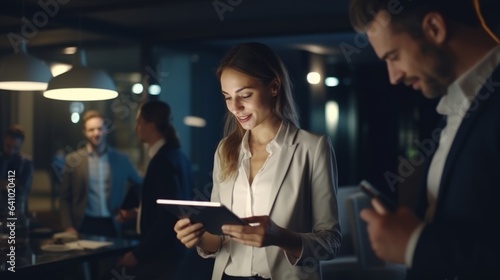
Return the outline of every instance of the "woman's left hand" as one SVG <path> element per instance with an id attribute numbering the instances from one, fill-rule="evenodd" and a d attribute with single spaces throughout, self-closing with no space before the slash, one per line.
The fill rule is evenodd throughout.
<path id="1" fill-rule="evenodd" d="M 271 219 L 269 216 L 255 216 L 241 219 L 250 225 L 226 225 L 222 226 L 222 230 L 225 235 L 231 236 L 232 239 L 245 245 L 256 247 L 264 247 L 272 245 L 278 245 L 278 240 L 279 240 L 282 228 L 278 227 Z"/>

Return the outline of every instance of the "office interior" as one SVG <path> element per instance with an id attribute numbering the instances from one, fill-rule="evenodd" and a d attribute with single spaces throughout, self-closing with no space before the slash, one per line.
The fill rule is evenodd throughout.
<path id="1" fill-rule="evenodd" d="M 439 119 L 435 109 L 437 101 L 424 98 L 420 93 L 402 85 L 394 86 L 389 83 L 385 64 L 377 58 L 365 37 L 355 33 L 350 24 L 348 12 L 349 1 L 247 0 L 234 1 L 224 0 L 207 1 L 203 0 L 164 1 L 148 0 L 55 0 L 47 1 L 23 0 L 4 3 L 0 16 L 0 58 L 15 51 L 20 36 L 27 38 L 27 51 L 52 67 L 69 67 L 74 64 L 80 50 L 85 49 L 88 66 L 106 71 L 112 78 L 119 94 L 117 98 L 103 101 L 62 101 L 44 98 L 42 91 L 0 91 L 0 131 L 2 135 L 12 122 L 24 125 L 26 137 L 22 152 L 32 156 L 35 168 L 35 174 L 28 204 L 33 219 L 44 225 L 58 228 L 53 216 L 57 211 L 57 179 L 50 177 L 56 164 L 52 158 L 57 151 L 68 153 L 76 150 L 84 143 L 80 118 L 84 110 L 95 109 L 103 113 L 109 122 L 108 144 L 126 153 L 139 170 L 144 172 L 147 165 L 146 147 L 139 143 L 134 130 L 136 113 L 139 106 L 147 100 L 160 100 L 172 105 L 174 125 L 181 140 L 182 149 L 191 159 L 198 199 L 209 200 L 214 152 L 223 133 L 223 117 L 226 110 L 215 71 L 222 55 L 231 47 L 241 42 L 256 41 L 269 45 L 278 53 L 289 69 L 300 114 L 301 128 L 331 137 L 337 160 L 339 188 L 356 185 L 365 178 L 389 194 L 398 197 L 399 203 L 413 208 L 419 181 L 420 157 L 425 151 L 420 143 L 429 138 Z M 494 32 L 500 35 L 500 22 L 492 9 L 484 8 L 484 16 Z M 395 181 L 387 174 L 394 174 L 403 179 Z M 494 1 L 482 1 L 487 8 Z"/>

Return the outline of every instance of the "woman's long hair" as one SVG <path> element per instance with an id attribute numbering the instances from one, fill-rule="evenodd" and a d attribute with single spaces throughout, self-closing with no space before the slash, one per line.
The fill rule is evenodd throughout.
<path id="1" fill-rule="evenodd" d="M 167 144 L 176 148 L 180 148 L 180 142 L 177 136 L 176 130 L 171 123 L 171 110 L 169 105 L 163 102 L 159 101 L 149 101 L 142 106 L 140 110 L 140 114 L 144 119 L 146 121 L 154 124 L 158 132 L 162 134 Z"/>
<path id="2" fill-rule="evenodd" d="M 280 120 L 284 121 L 299 127 L 299 118 L 295 103 L 293 98 L 290 79 L 286 68 L 282 61 L 271 48 L 263 44 L 254 42 L 238 44 L 230 50 L 222 60 L 216 74 L 219 80 L 223 71 L 227 69 L 231 69 L 252 77 L 260 81 L 264 85 L 268 85 L 271 83 L 276 83 L 279 89 L 274 101 L 272 110 L 274 115 Z M 228 111 L 225 118 L 224 138 L 220 147 L 218 156 L 220 161 L 221 172 L 219 180 L 223 181 L 236 174 L 238 167 L 239 150 L 245 131 L 237 121 L 233 114 Z"/>

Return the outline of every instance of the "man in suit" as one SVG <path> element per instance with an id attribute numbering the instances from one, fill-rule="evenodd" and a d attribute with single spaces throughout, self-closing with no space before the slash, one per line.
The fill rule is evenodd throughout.
<path id="1" fill-rule="evenodd" d="M 138 277 L 135 279 L 153 279 L 161 275 L 170 279 L 176 270 L 176 268 L 185 252 L 183 246 L 177 240 L 173 229 L 177 218 L 155 204 L 157 199 L 191 199 L 193 186 L 190 162 L 180 149 L 180 143 L 175 130 L 171 123 L 171 109 L 166 103 L 158 101 L 150 101 L 142 106 L 136 120 L 136 132 L 141 142 L 148 144 L 148 154 L 150 161 L 145 175 L 137 218 L 138 232 L 141 236 L 141 243 L 133 250 L 125 254 L 118 264 L 132 269 L 131 275 Z M 126 212 L 121 211 L 126 216 Z"/>
<path id="2" fill-rule="evenodd" d="M 436 111 L 445 119 L 429 140 L 433 149 L 427 160 L 424 170 L 416 214 L 407 208 L 401 207 L 394 213 L 387 213 L 376 200 L 372 201 L 375 209 L 363 210 L 360 217 L 368 223 L 368 230 L 372 246 L 378 256 L 388 261 L 407 264 L 409 279 L 500 279 L 500 270 L 497 266 L 500 247 L 499 215 L 500 211 L 498 175 L 500 168 L 500 107 L 500 48 L 497 44 L 498 40 L 478 19 L 472 1 L 466 0 L 447 1 L 441 0 L 398 1 L 382 0 L 351 0 L 351 19 L 356 29 L 367 34 L 368 38 L 378 57 L 386 62 L 391 83 L 395 84 L 402 83 L 421 91 L 426 98 L 440 98 Z"/>
<path id="3" fill-rule="evenodd" d="M 25 214 L 28 209 L 27 202 L 33 178 L 33 165 L 32 161 L 28 156 L 21 154 L 21 148 L 24 142 L 25 136 L 23 127 L 17 124 L 13 124 L 8 128 L 4 138 L 3 148 L 3 152 L 0 156 L 0 197 L 6 198 L 2 199 L 0 213 L 3 213 L 7 211 L 9 205 L 7 200 L 9 196 L 8 193 L 15 194 L 15 204 L 16 212 Z"/>
<path id="4" fill-rule="evenodd" d="M 142 184 L 142 179 L 126 155 L 108 146 L 105 141 L 107 130 L 103 117 L 99 112 L 91 110 L 85 113 L 82 120 L 83 132 L 87 141 L 86 145 L 80 149 L 67 155 L 63 172 L 63 178 L 60 195 L 60 205 L 61 225 L 66 232 L 113 236 L 119 234 L 119 224 L 115 222 L 113 215 L 114 210 L 119 208 L 127 191 L 127 183 L 132 183 L 136 187 Z"/>

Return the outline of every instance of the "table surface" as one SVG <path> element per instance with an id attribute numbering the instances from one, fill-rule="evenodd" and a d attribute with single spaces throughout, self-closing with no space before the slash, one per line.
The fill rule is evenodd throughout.
<path id="1" fill-rule="evenodd" d="M 16 243 L 24 243 L 22 244 L 16 244 L 15 251 L 15 271 L 23 273 L 39 273 L 56 269 L 62 266 L 102 258 L 113 256 L 118 256 L 128 251 L 139 243 L 137 240 L 132 239 L 110 238 L 98 236 L 82 235 L 78 237 L 81 240 L 87 240 L 108 242 L 112 242 L 112 245 L 96 249 L 72 250 L 60 252 L 54 252 L 42 250 L 41 247 L 47 244 L 53 244 L 54 240 L 50 237 L 37 237 L 30 236 L 29 240 L 19 242 L 16 239 Z M 12 272 L 8 270 L 12 265 L 7 262 L 9 251 L 5 252 L 3 250 L 0 254 L 0 276 Z"/>

